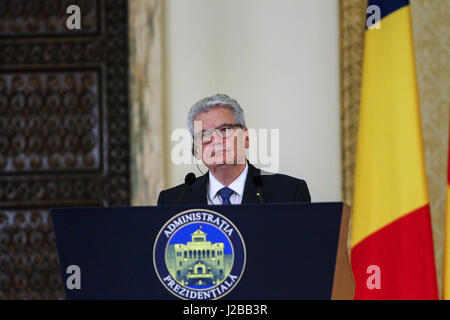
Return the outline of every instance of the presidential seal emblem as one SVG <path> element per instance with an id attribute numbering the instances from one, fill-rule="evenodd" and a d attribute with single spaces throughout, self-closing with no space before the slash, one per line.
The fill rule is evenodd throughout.
<path id="1" fill-rule="evenodd" d="M 160 230 L 154 244 L 153 256 L 155 270 L 162 284 L 173 294 L 182 299 L 201 300 L 218 299 L 229 293 L 238 283 L 244 271 L 246 259 L 246 251 L 244 242 L 240 233 L 234 224 L 228 219 L 219 213 L 205 209 L 195 209 L 182 212 L 171 218 Z"/>

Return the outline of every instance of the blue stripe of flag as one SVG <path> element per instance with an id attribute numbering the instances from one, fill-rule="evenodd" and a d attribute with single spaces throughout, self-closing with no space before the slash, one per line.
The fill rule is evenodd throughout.
<path id="1" fill-rule="evenodd" d="M 372 5 L 376 5 L 380 7 L 381 15 L 381 19 L 382 19 L 391 13 L 405 6 L 409 5 L 409 0 L 369 0 L 368 2 L 368 6 Z M 371 15 L 372 14 L 367 14 L 367 16 Z"/>

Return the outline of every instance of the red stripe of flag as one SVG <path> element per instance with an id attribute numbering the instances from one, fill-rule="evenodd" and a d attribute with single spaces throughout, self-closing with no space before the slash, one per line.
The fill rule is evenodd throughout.
<path id="1" fill-rule="evenodd" d="M 401 297 L 405 299 L 438 299 L 433 247 L 431 230 L 430 207 L 426 205 L 400 218 L 392 223 L 372 234 L 355 246 L 352 251 L 352 264 L 356 285 L 355 296 L 359 299 L 397 299 Z M 373 273 L 364 269 L 371 265 L 375 265 L 380 267 L 381 290 L 374 288 L 370 290 L 366 282 Z M 423 275 L 429 275 L 429 281 L 424 281 Z M 429 243 L 423 243 L 424 239 L 429 239 Z"/>

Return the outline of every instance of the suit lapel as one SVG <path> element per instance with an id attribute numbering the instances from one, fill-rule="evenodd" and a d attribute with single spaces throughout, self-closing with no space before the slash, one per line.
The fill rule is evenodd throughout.
<path id="1" fill-rule="evenodd" d="M 254 167 L 252 164 L 248 163 L 248 172 L 245 184 L 244 192 L 242 202 L 242 204 L 253 203 L 259 203 L 259 199 L 256 195 L 256 189 L 254 185 L 253 184 L 253 179 L 255 175 L 259 175 L 260 174 L 260 170 Z"/>
<path id="2" fill-rule="evenodd" d="M 207 204 L 207 198 L 206 194 L 207 190 L 206 185 L 207 187 L 208 175 L 208 171 L 207 173 L 197 179 L 197 180 L 190 188 L 189 204 Z"/>

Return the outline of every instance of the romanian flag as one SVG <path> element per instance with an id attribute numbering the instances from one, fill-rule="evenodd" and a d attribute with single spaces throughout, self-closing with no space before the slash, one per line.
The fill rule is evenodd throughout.
<path id="1" fill-rule="evenodd" d="M 450 128 L 449 130 L 449 145 L 448 156 L 447 179 L 447 198 L 446 213 L 445 236 L 444 263 L 443 278 L 443 299 L 450 300 L 450 233 L 450 174 Z"/>
<path id="2" fill-rule="evenodd" d="M 366 29 L 365 39 L 359 125 L 356 162 L 354 199 L 351 233 L 351 261 L 356 285 L 355 299 L 437 299 L 438 295 L 429 204 L 420 117 L 409 1 L 405 0 L 380 0 L 368 2 L 369 6 L 376 5 L 381 11 L 381 28 Z"/>

